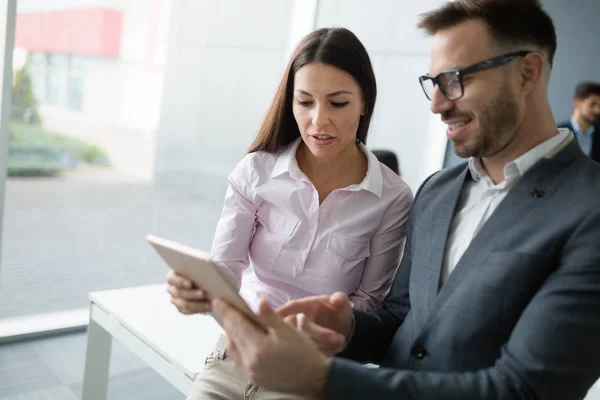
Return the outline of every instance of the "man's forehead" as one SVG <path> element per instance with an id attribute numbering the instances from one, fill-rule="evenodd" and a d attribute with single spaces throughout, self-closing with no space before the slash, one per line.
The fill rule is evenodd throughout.
<path id="1" fill-rule="evenodd" d="M 484 60 L 492 54 L 490 46 L 489 34 L 483 22 L 474 20 L 467 21 L 453 27 L 439 31 L 434 35 L 430 55 L 429 70 L 430 74 L 435 75 L 445 70 L 451 69 L 462 68 Z"/>
<path id="2" fill-rule="evenodd" d="M 590 102 L 600 103 L 600 95 L 596 94 L 591 94 L 588 98 Z"/>

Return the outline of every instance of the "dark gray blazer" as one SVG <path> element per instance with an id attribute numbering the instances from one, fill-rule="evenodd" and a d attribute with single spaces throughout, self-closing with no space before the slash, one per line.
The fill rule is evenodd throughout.
<path id="1" fill-rule="evenodd" d="M 405 254 L 383 309 L 370 313 L 356 312 L 356 330 L 343 358 L 333 358 L 327 389 L 327 399 L 493 400 L 497 399 L 575 400 L 584 398 L 588 389 L 600 375 L 600 206 L 600 166 L 585 155 L 573 137 L 553 158 L 540 160 L 518 181 L 473 240 L 444 286 L 440 290 L 439 282 L 447 234 L 463 183 L 471 177 L 465 164 L 438 172 L 428 179 L 417 192 L 408 224 Z M 360 363 L 379 363 L 380 369 L 366 369 Z"/>

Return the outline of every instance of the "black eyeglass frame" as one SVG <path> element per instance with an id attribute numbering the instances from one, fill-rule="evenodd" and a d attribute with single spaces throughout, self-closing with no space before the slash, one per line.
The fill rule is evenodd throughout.
<path id="1" fill-rule="evenodd" d="M 445 98 L 452 101 L 458 100 L 464 96 L 463 76 L 495 68 L 506 65 L 516 58 L 525 56 L 534 52 L 533 51 L 527 50 L 522 50 L 505 54 L 483 61 L 462 69 L 455 69 L 442 72 L 434 77 L 427 74 L 419 77 L 419 82 L 424 93 L 428 100 L 432 100 L 425 89 L 424 82 L 429 80 L 433 81 L 434 89 L 437 84 Z M 459 81 L 460 85 L 460 95 L 453 97 L 447 94 L 444 84 L 440 85 L 440 76 L 446 76 L 449 74 L 455 74 Z M 451 81 L 449 79 L 445 81 Z"/>

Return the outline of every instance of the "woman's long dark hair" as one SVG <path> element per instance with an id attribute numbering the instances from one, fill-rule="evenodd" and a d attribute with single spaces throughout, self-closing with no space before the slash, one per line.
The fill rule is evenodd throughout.
<path id="1" fill-rule="evenodd" d="M 365 104 L 364 113 L 360 120 L 357 132 L 357 137 L 361 142 L 366 143 L 368 130 L 373 112 L 377 93 L 375 77 L 368 53 L 357 37 L 350 31 L 344 28 L 323 28 L 306 35 L 300 42 L 287 66 L 283 77 L 256 137 L 249 149 L 248 153 L 259 151 L 274 153 L 279 151 L 301 136 L 293 114 L 292 107 L 295 73 L 302 67 L 313 62 L 318 62 L 336 67 L 348 73 L 354 78 L 361 88 Z"/>

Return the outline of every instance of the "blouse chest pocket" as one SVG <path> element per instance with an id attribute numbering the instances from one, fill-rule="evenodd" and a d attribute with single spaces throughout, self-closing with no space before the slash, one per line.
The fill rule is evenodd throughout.
<path id="1" fill-rule="evenodd" d="M 289 217 L 273 208 L 269 205 L 263 205 L 258 209 L 257 214 L 256 229 L 250 247 L 250 252 L 253 262 L 255 268 L 264 268 L 271 270 L 280 254 L 282 249 L 294 232 L 298 223 L 296 219 Z"/>
<path id="2" fill-rule="evenodd" d="M 325 253 L 326 268 L 324 268 L 324 275 L 332 278 L 345 276 L 345 279 L 355 280 L 361 278 L 365 260 L 370 256 L 370 242 L 333 234 L 328 239 L 326 246 Z"/>

